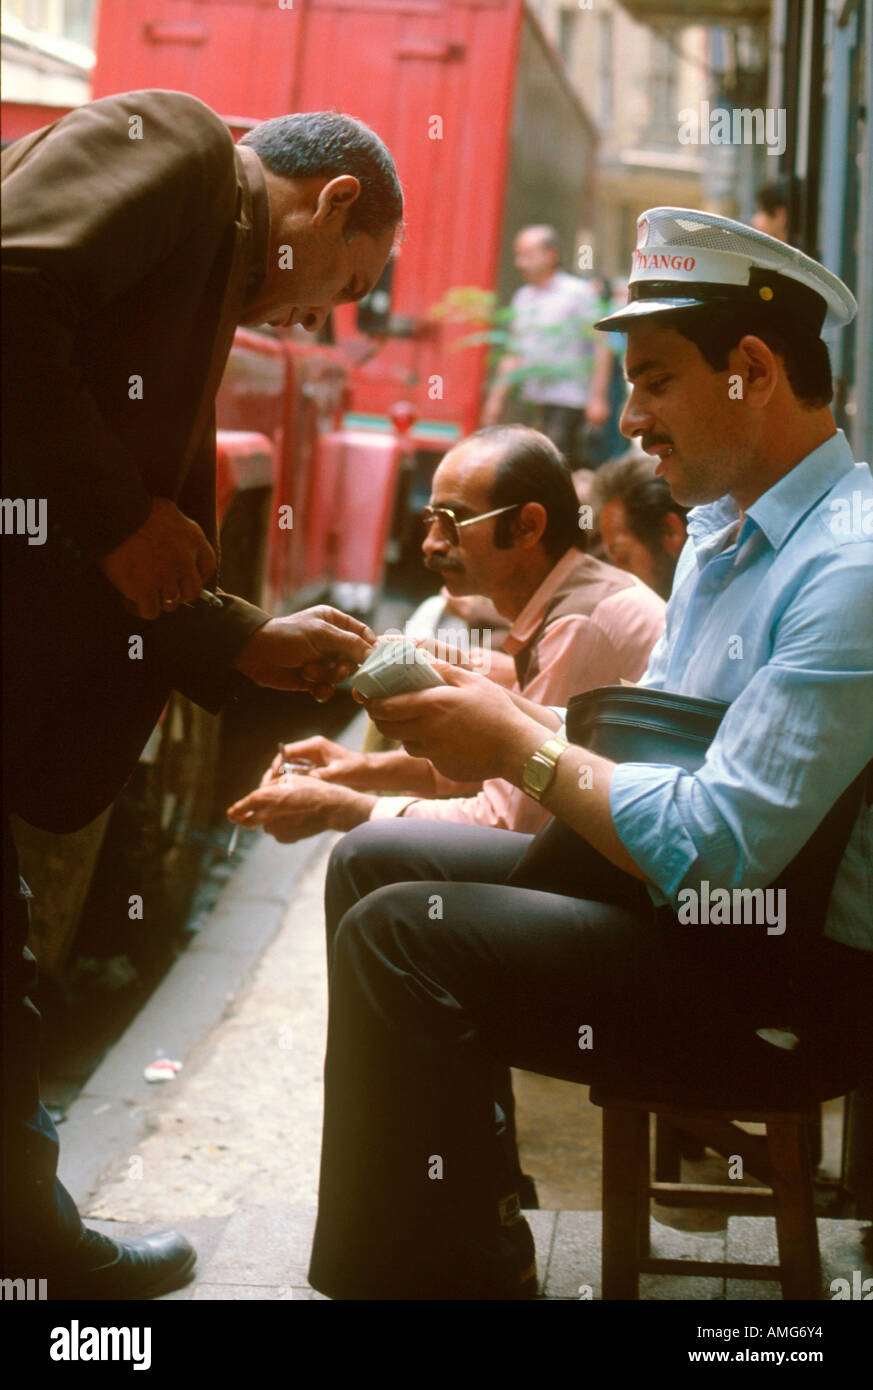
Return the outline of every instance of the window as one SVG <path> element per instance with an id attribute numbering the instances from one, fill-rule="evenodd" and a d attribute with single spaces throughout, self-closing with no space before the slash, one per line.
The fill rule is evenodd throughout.
<path id="1" fill-rule="evenodd" d="M 558 46 L 562 59 L 568 68 L 572 65 L 578 10 L 564 7 L 559 11 L 558 22 Z"/>
<path id="2" fill-rule="evenodd" d="M 602 127 L 607 128 L 613 123 L 613 17 L 611 13 L 603 13 L 599 15 L 598 50 L 598 118 Z"/>
<path id="3" fill-rule="evenodd" d="M 4 12 L 29 28 L 55 37 L 73 40 L 89 47 L 93 46 L 93 33 L 95 0 L 4 0 Z"/>
<path id="4" fill-rule="evenodd" d="M 657 130 L 669 129 L 674 140 L 677 115 L 677 80 L 678 58 L 672 41 L 663 35 L 652 33 L 650 37 L 650 84 L 651 104 L 650 117 L 652 126 Z"/>

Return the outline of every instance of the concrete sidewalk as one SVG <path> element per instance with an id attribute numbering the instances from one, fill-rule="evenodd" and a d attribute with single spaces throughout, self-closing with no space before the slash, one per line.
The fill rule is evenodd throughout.
<path id="1" fill-rule="evenodd" d="M 61 1129 L 61 1174 L 89 1223 L 110 1234 L 141 1234 L 173 1224 L 198 1246 L 197 1278 L 174 1300 L 259 1300 L 320 1298 L 305 1282 L 317 1197 L 326 1006 L 322 896 L 325 865 L 333 835 L 288 847 L 258 834 L 200 933 L 73 1104 Z M 597 1115 L 581 1087 L 569 1087 L 561 1104 L 568 1118 L 588 1107 L 586 1153 L 565 1149 L 558 1209 L 527 1213 L 536 1238 L 541 1287 L 547 1300 L 600 1296 L 600 1212 L 568 1209 L 564 1192 L 573 1192 L 574 1174 L 600 1162 L 595 1156 Z M 775 1261 L 775 1233 L 771 1218 L 731 1218 L 726 1230 L 690 1231 L 653 1223 L 653 1253 L 692 1259 Z M 873 1274 L 866 1223 L 820 1220 L 824 1296 L 833 1278 Z M 720 1279 L 647 1276 L 641 1281 L 641 1298 L 696 1300 L 780 1298 L 779 1285 Z M 184 1062 L 184 1071 L 173 1082 L 149 1085 L 142 1070 L 160 1052 Z M 519 1129 L 524 1136 L 527 1077 L 519 1076 Z M 524 1156 L 537 1178 L 542 1141 Z"/>

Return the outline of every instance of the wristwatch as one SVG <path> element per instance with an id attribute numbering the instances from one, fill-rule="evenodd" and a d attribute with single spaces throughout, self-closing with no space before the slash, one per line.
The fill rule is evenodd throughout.
<path id="1" fill-rule="evenodd" d="M 569 745 L 567 741 L 559 737 L 551 737 L 526 760 L 523 770 L 522 781 L 522 790 L 539 803 L 554 780 L 558 762 L 562 754 Z"/>

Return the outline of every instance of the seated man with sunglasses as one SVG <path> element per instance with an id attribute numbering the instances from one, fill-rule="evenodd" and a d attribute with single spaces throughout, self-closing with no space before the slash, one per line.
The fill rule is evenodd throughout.
<path id="1" fill-rule="evenodd" d="M 425 509 L 424 560 L 453 596 L 479 594 L 488 597 L 512 625 L 502 649 L 514 659 L 514 690 L 543 705 L 565 705 L 572 694 L 603 685 L 639 679 L 664 625 L 665 603 L 640 580 L 584 553 L 584 535 L 571 475 L 559 451 L 546 436 L 524 426 L 499 426 L 480 430 L 448 452 L 434 474 L 431 505 Z M 261 787 L 230 808 L 230 817 L 250 827 L 262 825 L 281 842 L 292 842 L 329 828 L 348 830 L 370 819 L 403 816 L 533 832 L 547 819 L 545 810 L 505 781 L 490 778 L 481 784 L 460 784 L 440 775 L 429 761 L 403 752 L 356 753 L 319 736 L 286 746 L 263 778 Z M 306 757 L 317 765 L 307 777 L 281 773 L 283 761 Z M 479 669 L 488 674 L 490 653 L 485 649 Z"/>

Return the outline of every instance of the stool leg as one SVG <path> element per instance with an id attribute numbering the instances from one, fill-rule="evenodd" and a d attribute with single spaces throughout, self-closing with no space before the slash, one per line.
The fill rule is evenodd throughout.
<path id="1" fill-rule="evenodd" d="M 808 1128 L 809 1157 L 813 1175 L 822 1162 L 823 1150 L 823 1135 L 822 1106 L 818 1105 L 815 1111 L 815 1120 Z"/>
<path id="2" fill-rule="evenodd" d="M 624 1110 L 606 1105 L 603 1110 L 602 1245 L 602 1283 L 604 1300 L 634 1300 L 638 1298 L 638 1267 L 642 1205 L 648 1219 L 648 1196 L 641 1188 L 641 1152 L 646 1152 L 646 1181 L 648 1181 L 648 1164 L 649 1120 L 646 1112 Z"/>
<path id="3" fill-rule="evenodd" d="M 667 1117 L 658 1115 L 655 1121 L 655 1179 L 659 1182 L 678 1183 L 681 1179 L 681 1150 L 678 1130 Z"/>
<path id="4" fill-rule="evenodd" d="M 820 1297 L 820 1261 L 808 1138 L 805 1124 L 787 1121 L 767 1121 L 767 1144 L 772 1168 L 771 1181 L 776 1201 L 776 1221 L 782 1289 L 784 1300 L 814 1300 Z"/>
<path id="5" fill-rule="evenodd" d="M 651 1179 L 652 1159 L 650 1149 L 649 1115 L 645 1114 L 645 1126 L 641 1126 L 637 1138 L 638 1212 L 638 1256 L 647 1257 L 651 1254 L 650 1235 L 651 1200 L 648 1191 Z M 659 1118 L 655 1116 L 656 1127 Z"/>

